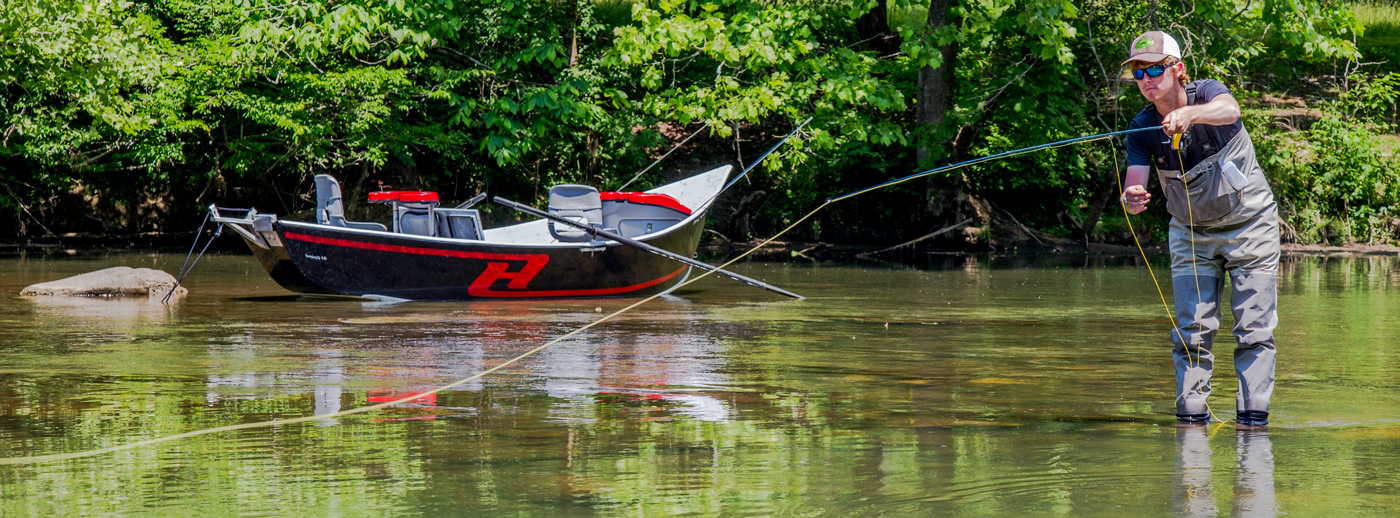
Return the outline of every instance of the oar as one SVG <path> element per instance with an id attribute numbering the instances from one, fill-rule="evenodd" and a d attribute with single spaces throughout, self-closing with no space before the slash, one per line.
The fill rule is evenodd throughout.
<path id="1" fill-rule="evenodd" d="M 680 262 L 684 264 L 720 274 L 747 284 L 800 300 L 806 298 L 796 294 L 756 280 L 718 268 L 708 264 L 685 257 L 642 242 L 607 231 L 592 225 L 577 222 L 548 213 L 535 208 L 508 200 L 498 196 L 493 198 L 494 202 L 532 215 L 581 229 L 596 237 L 600 237 L 611 240 Z"/>

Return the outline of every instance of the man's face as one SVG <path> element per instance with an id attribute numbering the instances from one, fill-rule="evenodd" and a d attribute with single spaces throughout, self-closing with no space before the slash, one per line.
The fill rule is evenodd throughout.
<path id="1" fill-rule="evenodd" d="M 1144 63 L 1134 62 L 1131 66 L 1137 86 L 1144 97 L 1151 102 L 1155 102 L 1163 98 L 1173 91 L 1175 87 L 1179 86 L 1178 76 L 1184 65 L 1178 62 L 1168 60 L 1160 63 Z M 1160 72 L 1155 78 L 1151 74 Z"/>

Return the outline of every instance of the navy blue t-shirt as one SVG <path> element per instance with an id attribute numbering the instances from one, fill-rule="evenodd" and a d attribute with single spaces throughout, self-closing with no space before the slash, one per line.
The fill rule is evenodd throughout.
<path id="1" fill-rule="evenodd" d="M 1193 124 L 1183 136 L 1181 153 L 1187 167 L 1181 167 L 1178 163 L 1177 152 L 1171 148 L 1171 136 L 1162 131 L 1146 131 L 1129 134 L 1127 140 L 1127 165 L 1132 166 L 1156 165 L 1158 169 L 1185 171 L 1198 164 L 1204 159 L 1219 152 L 1244 127 L 1239 119 L 1229 125 L 1213 126 L 1202 124 Z M 1207 79 L 1197 81 L 1193 105 L 1206 104 L 1219 95 L 1230 93 L 1220 81 Z M 1130 122 L 1129 129 L 1161 126 L 1162 120 L 1154 104 L 1149 104 Z"/>

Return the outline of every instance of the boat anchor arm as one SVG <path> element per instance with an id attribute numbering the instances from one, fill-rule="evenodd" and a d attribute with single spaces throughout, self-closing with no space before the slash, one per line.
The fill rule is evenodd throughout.
<path id="1" fill-rule="evenodd" d="M 806 298 L 799 295 L 745 276 L 733 273 L 723 269 L 670 252 L 651 245 L 604 230 L 595 225 L 588 225 L 554 215 L 538 209 L 502 198 L 498 196 L 493 198 L 494 202 L 535 216 L 540 217 L 559 223 L 566 224 L 585 231 L 591 235 L 608 239 L 677 261 L 687 265 L 713 272 L 750 285 L 800 300 Z"/>

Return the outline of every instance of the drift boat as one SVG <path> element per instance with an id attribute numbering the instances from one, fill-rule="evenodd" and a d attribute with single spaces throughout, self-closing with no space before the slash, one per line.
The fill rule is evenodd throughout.
<path id="1" fill-rule="evenodd" d="M 644 296 L 670 291 L 686 279 L 691 267 L 635 246 L 604 238 L 600 234 L 543 218 L 497 228 L 482 228 L 479 212 L 469 207 L 484 198 L 483 194 L 455 208 L 440 208 L 436 192 L 392 191 L 370 193 L 369 202 L 391 204 L 392 226 L 346 220 L 338 181 L 327 175 L 317 175 L 316 222 L 281 220 L 276 215 L 210 205 L 211 219 L 240 235 L 273 279 L 288 290 L 305 295 L 358 297 L 382 300 L 446 300 L 623 296 Z M 600 192 L 588 185 L 558 185 L 550 189 L 548 214 L 689 258 L 694 256 L 710 207 L 732 169 L 728 165 L 644 192 Z"/>

